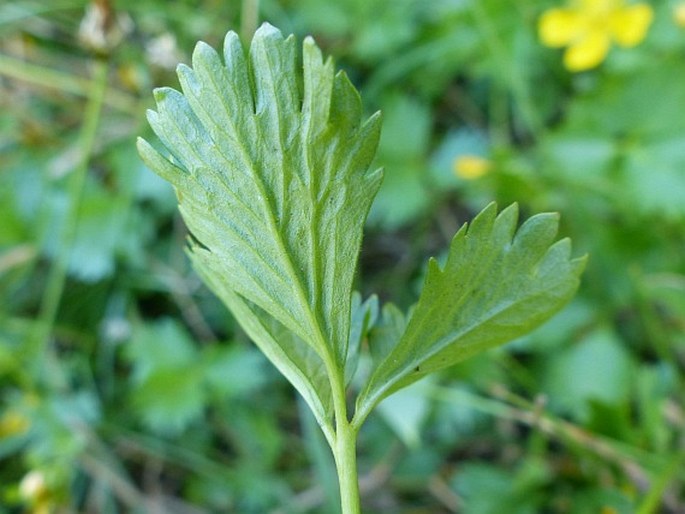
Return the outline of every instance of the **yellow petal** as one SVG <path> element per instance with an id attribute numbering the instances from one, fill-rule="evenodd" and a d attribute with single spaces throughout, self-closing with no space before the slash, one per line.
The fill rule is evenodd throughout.
<path id="1" fill-rule="evenodd" d="M 453 164 L 454 171 L 458 177 L 468 180 L 473 180 L 481 177 L 487 173 L 491 169 L 491 164 L 489 160 L 479 156 L 473 155 L 462 155 L 455 160 Z"/>
<path id="2" fill-rule="evenodd" d="M 644 3 L 640 3 L 619 10 L 612 14 L 610 22 L 610 28 L 612 36 L 619 45 L 626 47 L 632 47 L 640 43 L 645 37 L 653 18 L 653 12 L 652 7 Z"/>
<path id="3" fill-rule="evenodd" d="M 541 16 L 538 27 L 540 40 L 546 46 L 555 48 L 568 45 L 581 36 L 586 27 L 583 17 L 577 11 L 570 9 L 562 9 L 558 8 L 548 10 Z"/>
<path id="4" fill-rule="evenodd" d="M 564 63 L 567 69 L 575 72 L 587 70 L 597 66 L 602 62 L 608 53 L 610 41 L 609 36 L 602 31 L 593 31 L 576 43 L 570 46 L 566 51 L 564 55 Z"/>
<path id="5" fill-rule="evenodd" d="M 580 0 L 580 10 L 589 16 L 605 16 L 613 11 L 620 8 L 626 2 L 623 0 Z"/>

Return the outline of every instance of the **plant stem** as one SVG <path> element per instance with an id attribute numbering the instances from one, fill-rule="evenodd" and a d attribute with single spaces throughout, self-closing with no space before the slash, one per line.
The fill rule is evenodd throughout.
<path id="1" fill-rule="evenodd" d="M 243 41 L 248 46 L 256 30 L 259 20 L 259 0 L 242 0 L 240 35 Z"/>
<path id="2" fill-rule="evenodd" d="M 485 39 L 490 51 L 507 81 L 514 99 L 529 132 L 538 141 L 544 129 L 530 95 L 530 91 L 520 67 L 510 59 L 505 46 L 499 36 L 496 28 L 480 2 L 473 2 L 471 6 L 474 19 L 479 30 Z"/>
<path id="3" fill-rule="evenodd" d="M 340 489 L 341 504 L 342 514 L 361 514 L 356 452 L 356 446 L 357 432 L 345 418 L 337 423 L 336 446 L 333 450 L 334 452 Z"/>
<path id="4" fill-rule="evenodd" d="M 335 435 L 329 442 L 335 461 L 339 485 L 342 514 L 361 514 L 359 485 L 356 455 L 356 442 L 358 431 L 358 427 L 348 420 L 345 381 L 343 367 L 336 366 L 333 356 L 324 360 L 326 367 L 331 387 L 335 419 Z"/>
<path id="5" fill-rule="evenodd" d="M 682 470 L 682 466 L 685 461 L 685 451 L 681 451 L 680 453 L 675 455 L 669 463 L 657 477 L 655 477 L 648 492 L 638 510 L 636 514 L 652 514 L 658 511 L 664 499 L 664 494 L 671 483 L 676 480 L 680 470 Z"/>
<path id="6" fill-rule="evenodd" d="M 58 251 L 49 273 L 40 308 L 40 312 L 35 327 L 27 343 L 28 356 L 44 355 L 53 328 L 66 282 L 69 260 L 76 234 L 80 204 L 89 164 L 95 143 L 107 84 L 108 63 L 103 60 L 96 60 L 94 69 L 89 101 L 85 109 L 83 123 L 81 128 L 79 145 L 81 152 L 80 160 L 69 178 L 68 189 L 70 203 L 60 235 Z"/>
<path id="7" fill-rule="evenodd" d="M 100 87 L 96 77 L 92 78 L 77 77 L 63 72 L 42 66 L 25 62 L 21 60 L 4 55 L 0 55 L 0 74 L 18 80 L 42 87 L 91 98 L 94 91 Z M 109 89 L 102 101 L 110 107 L 138 116 L 140 111 L 136 98 L 120 91 Z"/>

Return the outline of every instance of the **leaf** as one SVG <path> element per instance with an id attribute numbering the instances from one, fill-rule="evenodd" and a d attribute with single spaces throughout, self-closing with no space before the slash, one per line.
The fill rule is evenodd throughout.
<path id="1" fill-rule="evenodd" d="M 441 269 L 436 260 L 431 259 L 423 291 L 402 335 L 393 346 L 384 342 L 384 349 L 377 351 L 374 359 L 375 369 L 357 401 L 357 417 L 359 423 L 381 399 L 432 372 L 452 365 L 485 350 L 525 334 L 549 318 L 569 301 L 579 284 L 579 277 L 585 265 L 585 258 L 570 259 L 570 240 L 564 239 L 552 244 L 558 228 L 558 215 L 550 213 L 533 216 L 516 231 L 518 210 L 515 204 L 496 215 L 496 205 L 490 204 L 469 225 L 465 224 L 454 237 L 445 267 Z"/>
<path id="2" fill-rule="evenodd" d="M 257 306 L 245 300 L 229 288 L 222 278 L 220 268 L 212 273 L 206 273 L 207 269 L 217 264 L 214 260 L 209 260 L 202 264 L 196 264 L 197 270 L 203 280 L 231 311 L 248 335 L 266 356 L 299 392 L 308 404 L 322 428 L 330 419 L 332 408 L 331 390 L 325 368 L 321 360 L 312 348 Z"/>
<path id="3" fill-rule="evenodd" d="M 157 370 L 163 368 L 184 369 L 192 365 L 197 360 L 197 350 L 193 345 L 189 335 L 179 323 L 169 318 L 162 318 L 161 320 L 136 327 L 131 340 L 125 347 L 125 354 L 127 359 L 133 367 L 133 382 L 140 382 L 144 381 Z"/>
<path id="4" fill-rule="evenodd" d="M 387 171 L 384 176 L 383 184 L 375 200 L 369 216 L 370 223 L 388 229 L 395 229 L 417 219 L 431 203 L 430 192 L 426 185 L 427 152 L 430 145 L 431 124 L 432 120 L 428 105 L 412 99 L 407 95 L 389 94 L 382 104 L 383 120 L 383 131 L 379 146 L 377 159 Z"/>
<path id="5" fill-rule="evenodd" d="M 115 272 L 116 257 L 121 256 L 129 257 L 137 245 L 141 234 L 129 229 L 130 218 L 126 214 L 128 206 L 123 203 L 121 197 L 117 198 L 97 185 L 89 185 L 88 194 L 84 196 L 79 212 L 79 218 L 69 259 L 69 273 L 81 281 L 92 283 L 111 276 Z M 59 254 L 60 242 L 59 235 L 66 220 L 70 202 L 67 195 L 55 194 L 45 202 L 50 205 L 49 229 L 45 231 L 43 244 L 45 252 L 53 259 Z"/>
<path id="6" fill-rule="evenodd" d="M 170 319 L 164 319 L 158 322 L 137 327 L 130 342 L 126 347 L 126 356 L 133 367 L 131 399 L 134 410 L 148 426 L 159 433 L 178 434 L 190 424 L 201 417 L 206 401 L 206 396 L 203 385 L 204 368 L 188 334 L 179 324 Z"/>
<path id="7" fill-rule="evenodd" d="M 265 23 L 255 34 L 247 60 L 236 33 L 228 32 L 224 46 L 224 62 L 210 46 L 200 42 L 193 53 L 193 69 L 180 64 L 178 71 L 183 93 L 167 88 L 156 89 L 157 112 L 149 111 L 148 122 L 172 156 L 164 157 L 143 140 L 139 140 L 139 152 L 148 166 L 175 186 L 182 215 L 193 237 L 189 254 L 198 272 L 234 313 L 239 322 L 269 358 L 299 390 L 314 410 L 320 424 L 330 415 L 330 389 L 326 375 L 333 367 L 342 374 L 346 361 L 350 329 L 352 285 L 365 219 L 382 177 L 381 171 L 368 172 L 378 141 L 380 127 L 378 114 L 362 123 L 360 97 L 343 72 L 334 75 L 332 60 L 323 62 L 320 51 L 310 37 L 303 44 L 303 88 L 300 92 L 294 37 L 284 39 L 278 30 Z"/>
<path id="8" fill-rule="evenodd" d="M 353 378 L 358 366 L 362 343 L 375 323 L 379 312 L 379 303 L 377 295 L 373 295 L 364 302 L 361 301 L 361 294 L 355 292 L 352 297 L 352 310 L 350 334 L 349 338 L 347 359 L 345 369 L 345 384 L 349 385 Z"/>
<path id="9" fill-rule="evenodd" d="M 540 490 L 547 486 L 551 480 L 551 474 L 543 463 L 536 462 L 532 458 L 523 462 L 521 466 L 514 470 L 503 470 L 493 465 L 476 462 L 464 462 L 451 480 L 451 486 L 463 501 L 463 514 L 492 514 L 503 512 L 510 514 L 530 514 L 541 511 L 541 499 Z"/>
<path id="10" fill-rule="evenodd" d="M 417 450 L 421 442 L 421 430 L 430 411 L 431 403 L 429 390 L 431 381 L 429 380 L 413 384 L 382 401 L 378 406 L 378 412 L 383 419 L 405 445 L 413 450 Z"/>
<path id="11" fill-rule="evenodd" d="M 550 405 L 557 412 L 562 411 L 570 414 L 586 423 L 590 414 L 590 409 L 592 401 L 599 401 L 612 406 L 622 406 L 628 403 L 632 384 L 636 378 L 635 368 L 627 351 L 618 336 L 608 328 L 599 328 L 568 348 L 558 350 L 553 353 L 546 367 L 543 379 L 543 391 L 550 400 Z"/>
<path id="12" fill-rule="evenodd" d="M 204 378 L 210 391 L 222 400 L 240 397 L 249 397 L 267 382 L 268 375 L 265 371 L 266 361 L 261 352 L 254 348 L 235 345 L 225 346 L 207 346 L 203 354 Z"/>
<path id="13" fill-rule="evenodd" d="M 371 331 L 369 337 L 369 348 L 373 361 L 380 361 L 393 347 L 402 335 L 406 327 L 406 320 L 404 315 L 398 307 L 391 303 L 387 303 L 383 306 L 381 318 Z"/>
<path id="14" fill-rule="evenodd" d="M 206 400 L 206 395 L 202 385 L 202 377 L 197 366 L 182 369 L 158 369 L 131 392 L 132 404 L 135 411 L 149 428 L 161 434 L 170 435 L 178 435 L 192 423 L 200 419 L 202 415 Z"/>

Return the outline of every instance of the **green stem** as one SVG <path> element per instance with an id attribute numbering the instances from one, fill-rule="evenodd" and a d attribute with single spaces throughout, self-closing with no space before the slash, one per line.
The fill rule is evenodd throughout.
<path id="1" fill-rule="evenodd" d="M 342 514 L 359 514 L 361 513 L 356 451 L 357 432 L 346 419 L 342 419 L 342 423 L 337 422 L 336 444 L 334 450 L 335 460 L 337 469 L 340 489 L 341 504 Z"/>
<path id="2" fill-rule="evenodd" d="M 500 39 L 497 30 L 480 2 L 472 2 L 471 6 L 475 22 L 485 39 L 491 53 L 508 82 L 513 96 L 529 131 L 534 138 L 539 140 L 544 129 L 537 113 L 524 77 L 519 66 L 509 58 L 505 45 Z"/>
<path id="3" fill-rule="evenodd" d="M 337 366 L 333 357 L 329 355 L 324 361 L 331 387 L 335 420 L 335 435 L 329 442 L 335 461 L 339 485 L 342 514 L 361 514 L 361 506 L 356 455 L 356 444 L 358 429 L 348 418 L 344 372 L 341 371 L 345 366 Z"/>
<path id="4" fill-rule="evenodd" d="M 75 239 L 82 194 L 86 179 L 88 167 L 95 143 L 107 82 L 108 65 L 106 61 L 96 60 L 89 100 L 85 112 L 79 139 L 79 145 L 81 152 L 80 161 L 69 177 L 68 190 L 70 202 L 59 240 L 58 252 L 49 273 L 40 308 L 40 312 L 33 332 L 30 336 L 27 347 L 29 356 L 43 355 L 53 328 L 66 282 L 67 273 L 71 250 Z"/>
<path id="5" fill-rule="evenodd" d="M 337 472 L 334 462 L 331 458 L 330 448 L 324 435 L 319 431 L 320 427 L 301 396 L 297 401 L 300 422 L 303 430 L 305 448 L 313 465 L 314 472 L 318 479 L 318 483 L 326 495 L 322 507 L 324 512 L 337 512 L 339 504 Z M 305 510 L 301 504 L 299 510 Z"/>
<path id="6" fill-rule="evenodd" d="M 64 0 L 62 1 L 54 0 L 50 2 L 45 2 L 42 6 L 40 2 L 8 2 L 4 5 L 0 18 L 0 27 L 4 26 L 9 27 L 13 25 L 18 28 L 20 22 L 26 19 L 62 10 L 67 10 L 82 7 L 83 2 L 79 0 Z"/>
<path id="7" fill-rule="evenodd" d="M 241 24 L 240 29 L 241 37 L 244 43 L 248 46 L 256 30 L 259 20 L 259 0 L 242 0 L 241 17 Z"/>
<path id="8" fill-rule="evenodd" d="M 87 96 L 92 98 L 92 94 L 99 86 L 94 79 L 78 77 L 59 71 L 42 66 L 33 64 L 4 55 L 0 55 L 0 74 L 8 77 L 35 85 L 81 96 Z M 140 110 L 134 97 L 120 91 L 110 89 L 102 101 L 110 107 L 138 116 Z"/>
<path id="9" fill-rule="evenodd" d="M 682 469 L 682 466 L 685 461 L 685 451 L 683 451 L 673 457 L 668 466 L 664 467 L 662 473 L 655 478 L 650 489 L 639 508 L 636 514 L 653 514 L 658 512 L 663 500 L 664 494 L 668 487 L 678 476 Z"/>

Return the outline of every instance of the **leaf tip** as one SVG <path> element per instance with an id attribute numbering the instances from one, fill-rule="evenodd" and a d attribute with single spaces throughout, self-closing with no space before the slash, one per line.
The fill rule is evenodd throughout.
<path id="1" fill-rule="evenodd" d="M 187 65 L 184 63 L 179 63 L 176 67 L 175 71 L 180 80 L 187 79 L 193 74 L 193 73 L 192 69 Z"/>
<path id="2" fill-rule="evenodd" d="M 306 36 L 302 44 L 303 65 L 306 68 L 314 66 L 319 69 L 324 61 L 322 52 L 316 43 L 312 36 Z M 326 61 L 325 66 L 331 67 L 332 63 L 330 56 Z"/>
<path id="3" fill-rule="evenodd" d="M 143 137 L 139 136 L 137 136 L 136 141 L 136 147 L 139 153 L 141 153 L 141 150 L 151 146 Z"/>
<path id="4" fill-rule="evenodd" d="M 587 253 L 583 255 L 575 258 L 571 260 L 571 264 L 573 272 L 580 276 L 584 271 L 586 267 L 589 260 L 589 255 Z"/>
<path id="5" fill-rule="evenodd" d="M 364 134 L 364 137 L 368 137 L 375 140 L 375 145 L 377 145 L 379 140 L 380 136 L 382 121 L 382 114 L 380 110 L 374 113 L 365 121 L 363 123 L 359 129 L 359 133 Z"/>
<path id="6" fill-rule="evenodd" d="M 556 212 L 543 212 L 532 216 L 525 222 L 534 225 L 543 226 L 547 227 L 546 232 L 550 235 L 547 237 L 554 238 L 558 231 L 561 217 L 560 213 Z"/>
<path id="7" fill-rule="evenodd" d="M 146 112 L 146 118 L 153 129 L 154 131 L 154 129 L 159 117 L 159 113 L 156 111 L 152 109 L 147 109 Z"/>
<path id="8" fill-rule="evenodd" d="M 158 88 L 154 88 L 153 91 L 153 97 L 156 103 L 158 104 L 164 102 L 168 96 L 171 89 L 172 88 L 166 87 L 160 87 Z"/>
<path id="9" fill-rule="evenodd" d="M 283 36 L 280 30 L 274 26 L 267 22 L 264 22 L 256 31 L 253 38 L 253 42 L 256 41 L 273 38 L 282 40 Z"/>
<path id="10" fill-rule="evenodd" d="M 210 45 L 203 41 L 198 41 L 194 49 L 191 57 L 193 66 L 196 68 L 206 64 L 207 63 L 218 59 L 218 55 L 215 49 L 210 46 Z"/>
<path id="11" fill-rule="evenodd" d="M 368 118 L 367 123 L 371 122 L 372 123 L 378 123 L 382 122 L 383 114 L 381 110 L 377 110 Z"/>
<path id="12" fill-rule="evenodd" d="M 235 31 L 230 30 L 226 34 L 224 38 L 223 45 L 224 55 L 225 57 L 231 55 L 233 49 L 240 49 L 242 52 L 242 44 L 239 35 Z"/>
<path id="13" fill-rule="evenodd" d="M 194 54 L 201 54 L 205 52 L 212 52 L 214 51 L 212 47 L 204 41 L 201 40 L 196 43 L 193 53 Z"/>
<path id="14" fill-rule="evenodd" d="M 512 213 L 511 215 L 515 218 L 518 219 L 519 212 L 520 210 L 518 202 L 513 202 L 505 208 L 500 212 L 499 216 L 505 217 Z M 493 201 L 485 208 L 487 209 L 491 207 L 497 211 L 497 203 Z"/>
<path id="15" fill-rule="evenodd" d="M 497 215 L 497 202 L 491 202 L 471 220 L 470 224 L 464 222 L 464 224 L 457 234 L 458 235 L 464 230 L 467 236 L 477 236 L 481 233 L 487 233 L 491 230 L 497 219 L 503 220 L 502 215 L 506 213 L 508 217 L 513 209 L 517 211 L 517 207 L 514 207 L 515 203 L 511 205 L 501 213 L 499 217 Z M 453 242 L 457 239 L 455 235 L 455 239 Z"/>
<path id="16" fill-rule="evenodd" d="M 516 226 L 519 218 L 519 203 L 514 202 L 501 211 L 496 217 L 495 224 L 498 227 L 503 230 L 503 234 L 505 235 L 509 243 L 512 239 L 516 230 Z M 494 205 L 495 213 L 498 206 L 494 202 L 489 205 Z"/>
<path id="17" fill-rule="evenodd" d="M 443 271 L 438 261 L 435 257 L 431 256 L 428 261 L 428 276 L 430 276 L 434 274 L 435 273 L 442 273 Z"/>
<path id="18" fill-rule="evenodd" d="M 488 212 L 488 213 L 493 210 L 497 211 L 498 205 L 496 201 L 490 201 L 483 210 L 482 212 Z M 509 208 L 513 208 L 518 209 L 518 204 L 517 202 L 513 202 L 512 204 L 507 207 Z"/>
<path id="19" fill-rule="evenodd" d="M 481 223 L 492 224 L 497 217 L 498 205 L 496 201 L 492 201 L 487 204 L 485 208 L 474 217 L 471 222 L 471 228 Z M 506 213 L 514 212 L 518 213 L 518 203 L 513 203 L 500 213 L 501 216 Z"/>
<path id="20" fill-rule="evenodd" d="M 559 212 L 554 211 L 552 212 L 544 212 L 533 215 L 530 219 L 544 220 L 546 222 L 550 224 L 554 224 L 558 225 L 560 221 L 561 217 Z"/>

